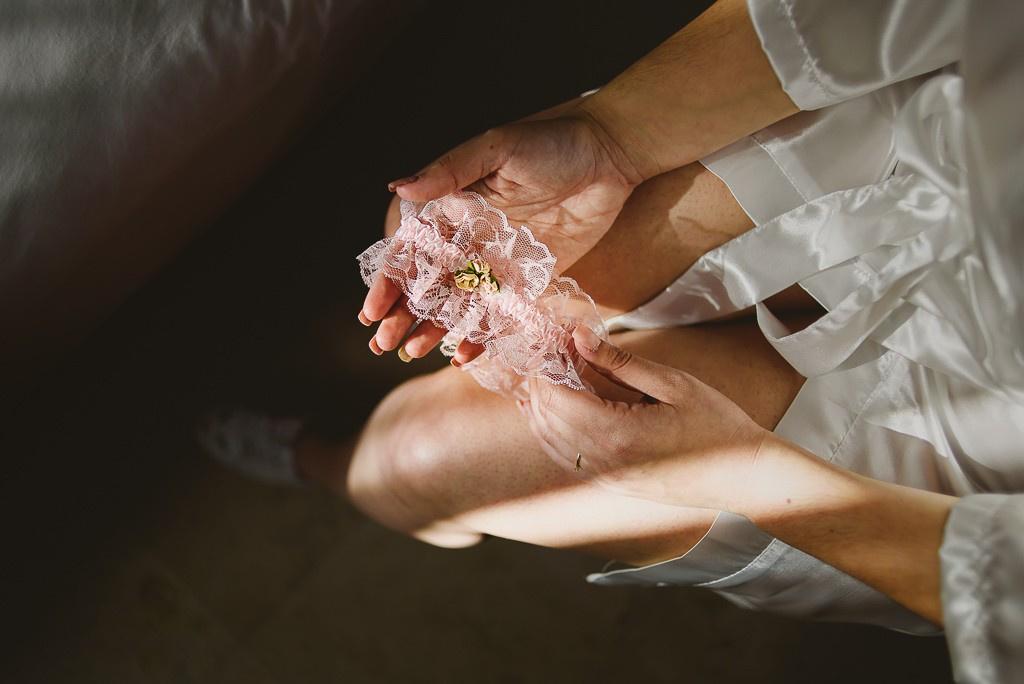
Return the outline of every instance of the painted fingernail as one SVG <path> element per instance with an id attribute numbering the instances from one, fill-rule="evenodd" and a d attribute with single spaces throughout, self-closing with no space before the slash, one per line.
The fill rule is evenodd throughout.
<path id="1" fill-rule="evenodd" d="M 405 348 L 404 344 L 403 346 L 398 347 L 397 354 L 401 361 L 408 363 L 412 361 L 413 357 L 409 355 Z"/>
<path id="2" fill-rule="evenodd" d="M 573 333 L 573 337 L 577 347 L 589 352 L 594 352 L 600 346 L 600 340 L 596 334 L 588 327 L 584 325 L 581 325 L 576 327 Z"/>
<path id="3" fill-rule="evenodd" d="M 372 337 L 369 343 L 369 348 L 375 355 L 380 356 L 384 353 L 379 346 L 375 337 Z"/>
<path id="4" fill-rule="evenodd" d="M 456 359 L 457 358 L 453 358 L 449 361 L 451 365 L 456 368 L 460 368 L 463 364 Z"/>
<path id="5" fill-rule="evenodd" d="M 390 182 L 387 187 L 389 192 L 394 192 L 398 188 L 408 184 L 415 183 L 419 179 L 419 175 L 413 175 Z"/>
<path id="6" fill-rule="evenodd" d="M 372 325 L 372 321 L 361 311 L 360 311 L 357 318 L 361 324 L 368 327 L 368 326 Z"/>

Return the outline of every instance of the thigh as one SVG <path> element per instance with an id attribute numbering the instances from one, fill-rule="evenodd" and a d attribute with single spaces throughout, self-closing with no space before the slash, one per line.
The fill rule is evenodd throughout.
<path id="1" fill-rule="evenodd" d="M 651 299 L 706 253 L 752 228 L 753 224 L 737 203 L 723 182 L 697 162 L 652 178 L 635 189 L 610 230 L 594 248 L 567 271 L 597 302 L 606 316 L 627 312 Z"/>
<path id="2" fill-rule="evenodd" d="M 716 512 L 670 506 L 613 495 L 560 469 L 542 453 L 513 402 L 479 388 L 466 374 L 450 369 L 411 381 L 395 391 L 376 411 L 362 436 L 348 472 L 348 489 L 357 505 L 385 524 L 431 541 L 448 534 L 488 534 L 550 547 L 573 548 L 639 565 L 680 555 L 698 541 L 712 522 Z M 803 379 L 778 356 L 749 321 L 742 321 L 676 329 L 617 334 L 616 342 L 640 354 L 688 370 L 731 397 L 764 427 L 774 427 L 798 391 Z"/>
<path id="3" fill-rule="evenodd" d="M 636 188 L 608 233 L 596 246 L 567 272 L 592 296 L 606 318 L 630 311 L 650 300 L 680 276 L 702 256 L 752 228 L 754 224 L 737 202 L 725 183 L 699 163 L 694 163 L 652 178 Z M 797 284 L 766 300 L 769 307 L 779 314 L 822 313 L 819 305 Z M 750 312 L 740 312 L 727 318 L 743 317 Z"/>

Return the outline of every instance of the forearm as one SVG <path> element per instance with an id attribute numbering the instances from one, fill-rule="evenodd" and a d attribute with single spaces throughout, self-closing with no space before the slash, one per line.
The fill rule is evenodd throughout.
<path id="1" fill-rule="evenodd" d="M 782 440 L 769 436 L 758 456 L 750 492 L 758 492 L 736 507 L 765 531 L 862 581 L 937 624 L 942 624 L 939 551 L 947 518 L 956 498 L 874 480 L 834 467 Z"/>
<path id="2" fill-rule="evenodd" d="M 580 105 L 615 140 L 642 179 L 682 166 L 798 111 L 782 88 L 760 44 L 743 0 L 721 0 Z"/>

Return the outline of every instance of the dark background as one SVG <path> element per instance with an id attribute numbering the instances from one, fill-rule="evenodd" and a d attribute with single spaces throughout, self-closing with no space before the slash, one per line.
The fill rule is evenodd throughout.
<path id="1" fill-rule="evenodd" d="M 3 490 L 3 681 L 16 682 L 641 681 L 931 682 L 949 680 L 944 643 L 860 626 L 809 624 L 741 611 L 709 593 L 684 589 L 594 588 L 582 576 L 601 567 L 600 560 L 495 539 L 461 552 L 435 549 L 384 530 L 325 493 L 268 487 L 248 481 L 205 460 L 191 439 L 192 424 L 209 406 L 238 403 L 278 412 L 310 414 L 340 438 L 353 436 L 378 399 L 403 378 L 439 366 L 440 358 L 403 365 L 392 355 L 378 360 L 365 349 L 369 333 L 354 321 L 364 291 L 353 257 L 378 237 L 388 196 L 385 181 L 407 174 L 474 132 L 557 103 L 604 82 L 699 13 L 701 2 L 539 2 L 434 2 L 368 64 L 355 88 L 340 92 L 283 157 L 160 276 L 141 290 L 87 341 L 16 397 L 5 397 L 0 448 L 6 462 Z"/>

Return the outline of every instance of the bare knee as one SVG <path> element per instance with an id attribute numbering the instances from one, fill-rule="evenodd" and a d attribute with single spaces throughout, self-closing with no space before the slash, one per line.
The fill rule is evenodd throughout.
<path id="1" fill-rule="evenodd" d="M 571 548 L 628 562 L 645 562 L 674 557 L 685 551 L 705 533 L 715 512 L 686 509 L 615 496 L 566 473 L 541 452 L 516 412 L 498 397 L 476 386 L 466 375 L 451 369 L 409 381 L 392 392 L 373 414 L 356 450 L 347 485 L 353 502 L 368 515 L 387 526 L 438 546 L 457 547 L 472 545 L 485 533 L 543 546 Z"/>
<path id="2" fill-rule="evenodd" d="M 443 371 L 408 381 L 391 392 L 372 415 L 356 447 L 348 473 L 346 487 L 350 500 L 367 515 L 388 527 L 435 545 L 447 547 L 464 547 L 478 542 L 483 535 L 451 520 L 457 511 L 452 510 L 448 487 L 458 463 L 452 463 L 452 451 L 444 439 L 456 433 L 457 411 L 450 408 L 460 406 L 456 394 L 466 390 L 453 380 L 454 373 Z"/>

